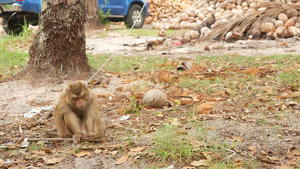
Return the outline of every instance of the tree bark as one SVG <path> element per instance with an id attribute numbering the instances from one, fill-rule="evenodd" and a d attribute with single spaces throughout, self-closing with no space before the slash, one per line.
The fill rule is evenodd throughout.
<path id="1" fill-rule="evenodd" d="M 104 27 L 101 23 L 99 17 L 99 11 L 98 4 L 98 0 L 86 0 L 86 21 L 85 25 L 86 29 L 90 30 L 93 29 L 100 29 Z"/>
<path id="2" fill-rule="evenodd" d="M 43 0 L 42 5 L 39 29 L 29 50 L 30 59 L 24 72 L 33 70 L 40 72 L 55 74 L 71 74 L 75 72 L 85 72 L 90 70 L 90 66 L 88 64 L 85 49 L 85 30 L 84 26 L 85 18 L 85 0 Z"/>

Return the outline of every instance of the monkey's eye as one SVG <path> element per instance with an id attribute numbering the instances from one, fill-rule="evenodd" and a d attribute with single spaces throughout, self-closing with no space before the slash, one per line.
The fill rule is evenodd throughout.
<path id="1" fill-rule="evenodd" d="M 84 94 L 80 97 L 83 98 L 85 97 L 85 94 Z"/>
<path id="2" fill-rule="evenodd" d="M 78 100 L 80 98 L 76 97 L 71 98 L 74 100 Z"/>

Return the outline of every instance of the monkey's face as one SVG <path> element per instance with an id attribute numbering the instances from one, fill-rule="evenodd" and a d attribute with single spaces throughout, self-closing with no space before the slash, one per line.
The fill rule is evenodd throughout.
<path id="1" fill-rule="evenodd" d="M 72 105 L 75 105 L 77 109 L 82 110 L 80 111 L 85 111 L 86 109 L 86 107 L 87 103 L 85 98 L 85 94 L 83 94 L 79 96 L 75 96 L 71 97 L 74 104 Z"/>
<path id="2" fill-rule="evenodd" d="M 88 102 L 90 101 L 90 94 L 88 89 L 85 85 L 80 82 L 75 83 L 71 84 L 70 84 L 67 90 L 66 89 L 67 95 L 67 103 L 74 108 L 81 111 L 85 111 L 88 106 Z"/>

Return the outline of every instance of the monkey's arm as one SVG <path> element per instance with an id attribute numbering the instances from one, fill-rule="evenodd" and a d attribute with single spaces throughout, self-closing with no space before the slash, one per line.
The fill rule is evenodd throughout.
<path id="1" fill-rule="evenodd" d="M 64 114 L 61 112 L 59 112 L 55 110 L 54 115 L 54 121 L 57 128 L 57 129 L 59 136 L 65 138 L 65 137 L 69 137 L 71 133 L 70 133 L 66 127 L 64 120 Z"/>

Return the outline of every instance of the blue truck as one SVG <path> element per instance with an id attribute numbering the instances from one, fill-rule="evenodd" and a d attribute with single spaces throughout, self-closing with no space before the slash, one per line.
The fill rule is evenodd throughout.
<path id="1" fill-rule="evenodd" d="M 41 6 L 42 0 L 0 0 L 0 15 L 2 18 L 2 24 L 4 31 L 8 34 L 19 34 L 22 30 L 26 24 L 38 25 L 39 21 L 39 17 L 41 12 Z M 112 21 L 124 21 L 127 27 L 132 27 L 136 21 L 134 28 L 140 28 L 143 26 L 145 17 L 148 15 L 148 9 L 149 5 L 147 0 L 98 0 L 98 8 L 104 12 L 110 14 L 106 17 Z M 142 9 L 145 3 L 144 9 L 140 16 L 139 14 Z"/>

